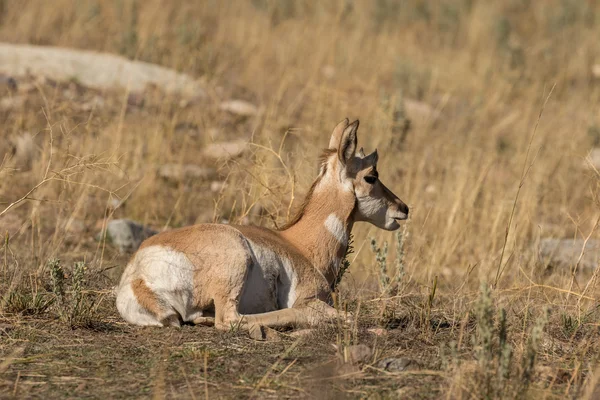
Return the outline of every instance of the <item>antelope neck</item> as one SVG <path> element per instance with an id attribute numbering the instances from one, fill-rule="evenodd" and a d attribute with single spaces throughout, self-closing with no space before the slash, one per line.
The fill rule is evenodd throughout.
<path id="1" fill-rule="evenodd" d="M 283 236 L 293 244 L 311 261 L 313 265 L 327 280 L 330 286 L 336 279 L 340 263 L 344 256 L 347 249 L 349 237 L 353 224 L 352 213 L 355 201 L 353 192 L 349 192 L 341 190 L 319 190 L 314 192 L 308 201 L 303 214 L 297 223 L 282 232 Z"/>

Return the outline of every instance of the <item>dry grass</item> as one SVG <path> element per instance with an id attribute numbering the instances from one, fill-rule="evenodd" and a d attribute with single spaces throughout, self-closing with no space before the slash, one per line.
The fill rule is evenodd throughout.
<path id="1" fill-rule="evenodd" d="M 600 9 L 595 1 L 550 0 L 545 2 L 444 0 L 294 2 L 261 0 L 228 2 L 55 0 L 51 2 L 1 0 L 0 5 L 0 40 L 101 50 L 172 67 L 203 80 L 209 100 L 187 105 L 149 89 L 142 107 L 127 105 L 127 92 L 96 92 L 73 83 L 37 82 L 21 106 L 1 111 L 0 156 L 26 131 L 34 138 L 28 154 L 0 159 L 0 231 L 8 233 L 1 248 L 0 397 L 126 397 L 134 395 L 164 397 L 297 397 L 546 398 L 579 397 L 591 399 L 598 395 L 598 278 L 555 269 L 549 273 L 536 261 L 536 245 L 541 237 L 597 238 L 599 175 L 582 165 L 590 149 L 600 143 L 600 83 L 590 71 L 599 61 Z M 222 334 L 208 328 L 143 329 L 127 326 L 118 319 L 111 292 L 127 259 L 108 244 L 93 240 L 103 219 L 127 217 L 161 229 L 215 220 L 244 221 L 270 226 L 282 226 L 315 176 L 318 155 L 335 123 L 345 117 L 360 118 L 359 142 L 369 150 L 379 147 L 381 179 L 411 206 L 412 217 L 398 247 L 396 235 L 359 225 L 355 228 L 353 261 L 341 285 L 340 302 L 360 311 L 357 327 L 323 327 L 322 339 L 258 344 L 236 333 Z M 216 165 L 227 187 L 212 193 L 209 181 L 166 183 L 156 176 L 157 167 L 168 162 L 216 166 L 198 155 L 209 142 L 235 138 L 252 140 L 251 155 Z M 61 258 L 69 295 L 88 300 L 83 316 L 60 317 L 68 311 L 53 288 L 48 260 Z M 372 358 L 352 367 L 340 365 L 332 342 L 345 347 L 362 342 L 377 350 Z M 219 110 L 219 101 L 232 98 L 246 99 L 262 108 L 259 117 L 240 118 Z M 397 355 L 417 359 L 421 369 L 396 374 L 377 369 L 377 359 Z M 71 282 L 75 261 L 85 261 L 86 272 L 77 293 Z M 389 241 L 388 252 L 376 259 L 371 248 L 371 237 L 380 249 Z M 96 96 L 104 98 L 102 107 L 82 107 Z M 386 329 L 381 338 L 366 331 L 374 326 Z M 381 279 L 382 261 L 390 277 Z"/>

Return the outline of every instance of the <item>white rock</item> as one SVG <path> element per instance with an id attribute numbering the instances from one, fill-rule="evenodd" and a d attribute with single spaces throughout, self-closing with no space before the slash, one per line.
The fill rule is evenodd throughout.
<path id="1" fill-rule="evenodd" d="M 595 148 L 590 151 L 590 152 L 587 158 L 584 162 L 585 166 L 588 167 L 592 167 L 599 171 L 600 171 L 600 148 Z"/>
<path id="2" fill-rule="evenodd" d="M 12 137 L 10 141 L 14 150 L 13 162 L 16 168 L 23 170 L 27 170 L 32 167 L 32 163 L 37 156 L 36 147 L 33 137 L 29 132 L 25 132 L 20 135 Z"/>
<path id="3" fill-rule="evenodd" d="M 103 97 L 96 95 L 90 100 L 81 104 L 79 108 L 83 111 L 99 110 L 103 108 L 105 104 L 105 101 Z"/>
<path id="4" fill-rule="evenodd" d="M 600 64 L 597 64 L 592 66 L 592 75 L 596 78 L 600 78 Z"/>
<path id="5" fill-rule="evenodd" d="M 436 110 L 428 104 L 421 101 L 414 100 L 410 99 L 404 99 L 404 106 L 407 116 L 411 119 L 419 121 L 419 120 L 424 121 L 436 120 L 440 115 L 439 111 Z"/>
<path id="6" fill-rule="evenodd" d="M 201 84 L 190 76 L 165 67 L 139 61 L 133 61 L 117 55 L 112 54 L 56 47 L 0 43 L 0 72 L 15 76 L 27 75 L 42 76 L 61 81 L 76 80 L 83 85 L 102 89 L 113 88 L 127 88 L 132 91 L 143 91 L 147 85 L 154 85 L 168 93 L 174 93 L 187 96 L 206 96 L 205 91 Z"/>
<path id="7" fill-rule="evenodd" d="M 583 249 L 584 250 L 578 268 L 579 272 L 590 272 L 596 269 L 600 260 L 600 240 L 589 239 L 584 245 L 584 239 L 561 239 L 547 238 L 540 241 L 539 253 L 540 261 L 546 265 L 557 268 L 558 267 L 565 269 L 567 272 L 576 265 Z"/>
<path id="8" fill-rule="evenodd" d="M 18 88 L 18 84 L 16 80 L 12 77 L 7 75 L 1 74 L 0 75 L 0 90 L 4 89 L 5 88 L 11 91 L 16 91 Z"/>
<path id="9" fill-rule="evenodd" d="M 411 359 L 403 357 L 398 358 L 390 357 L 381 360 L 377 363 L 377 367 L 384 370 L 392 372 L 402 372 L 402 371 L 418 369 L 419 367 L 418 363 Z"/>
<path id="10" fill-rule="evenodd" d="M 221 103 L 219 108 L 223 111 L 226 111 L 236 115 L 243 116 L 254 116 L 258 114 L 258 108 L 254 105 L 246 101 L 242 100 L 228 100 L 230 101 L 225 101 Z"/>
<path id="11" fill-rule="evenodd" d="M 216 170 L 213 168 L 202 167 L 191 164 L 167 164 L 160 166 L 158 174 L 161 178 L 172 181 L 177 182 L 185 180 L 204 180 L 212 178 L 216 175 Z"/>
<path id="12" fill-rule="evenodd" d="M 343 362 L 347 362 L 355 365 L 361 363 L 365 363 L 371 360 L 373 356 L 373 350 L 369 346 L 362 344 L 357 345 L 343 346 L 339 348 L 335 345 L 332 346 L 337 350 L 340 357 Z"/>
<path id="13" fill-rule="evenodd" d="M 110 220 L 106 227 L 106 239 L 119 249 L 120 252 L 125 253 L 136 251 L 145 239 L 156 234 L 156 231 L 134 221 L 126 219 Z M 102 239 L 103 236 L 101 232 L 97 237 L 98 241 Z"/>
<path id="14" fill-rule="evenodd" d="M 218 181 L 212 181 L 210 187 L 211 191 L 217 193 L 215 192 L 220 192 L 228 186 L 226 182 Z"/>
<path id="15" fill-rule="evenodd" d="M 336 71 L 334 67 L 330 65 L 327 65 L 323 67 L 321 71 L 324 77 L 328 79 L 332 79 L 335 77 Z"/>
<path id="16" fill-rule="evenodd" d="M 235 158 L 243 153 L 247 146 L 247 142 L 243 140 L 236 140 L 232 141 L 212 143 L 205 147 L 202 153 L 204 157 L 214 160 L 227 159 Z"/>
<path id="17" fill-rule="evenodd" d="M 14 96 L 10 96 L 4 97 L 0 100 L 0 110 L 6 111 L 22 107 L 25 103 L 25 97 L 23 96 L 18 95 Z"/>

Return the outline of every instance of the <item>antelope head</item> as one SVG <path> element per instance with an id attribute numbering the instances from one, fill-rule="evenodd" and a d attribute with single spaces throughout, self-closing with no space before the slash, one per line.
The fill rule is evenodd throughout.
<path id="1" fill-rule="evenodd" d="M 352 220 L 369 222 L 382 229 L 391 231 L 399 228 L 399 220 L 408 219 L 409 207 L 384 185 L 380 179 L 377 169 L 378 155 L 376 150 L 365 157 L 362 147 L 357 153 L 357 131 L 359 124 L 358 120 L 351 123 L 346 119 L 336 126 L 330 140 L 329 149 L 337 153 L 335 170 L 344 191 L 353 191 L 355 203 L 352 213 Z"/>

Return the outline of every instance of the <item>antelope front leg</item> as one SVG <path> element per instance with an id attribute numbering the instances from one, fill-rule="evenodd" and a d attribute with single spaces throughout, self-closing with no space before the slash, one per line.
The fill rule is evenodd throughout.
<path id="1" fill-rule="evenodd" d="M 315 326 L 323 322 L 330 322 L 340 318 L 348 322 L 352 321 L 352 314 L 339 311 L 321 300 L 313 300 L 298 307 L 298 310 L 303 313 L 308 320 L 308 326 Z"/>
<path id="2" fill-rule="evenodd" d="M 278 310 L 266 313 L 245 315 L 240 316 L 243 324 L 265 326 L 272 328 L 278 328 L 310 326 L 315 326 L 322 322 L 334 320 L 340 316 L 337 310 L 324 302 L 319 300 L 314 300 L 307 303 L 291 308 Z"/>

